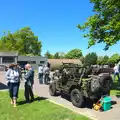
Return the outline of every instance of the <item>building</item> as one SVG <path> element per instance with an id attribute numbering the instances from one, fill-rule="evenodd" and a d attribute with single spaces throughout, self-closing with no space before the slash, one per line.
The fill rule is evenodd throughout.
<path id="1" fill-rule="evenodd" d="M 17 52 L 0 52 L 0 71 L 4 71 L 5 70 L 5 66 L 6 66 L 12 63 L 20 63 L 18 64 L 22 67 L 24 67 L 24 65 L 28 63 L 32 64 L 32 67 L 35 69 L 37 69 L 39 64 L 47 64 L 47 58 L 46 57 L 36 56 L 28 57 L 30 56 L 19 56 Z"/>
<path id="2" fill-rule="evenodd" d="M 47 65 L 47 61 L 48 61 L 46 57 L 36 56 L 28 57 L 30 56 L 18 56 L 18 60 L 17 63 L 19 63 L 21 67 L 24 67 L 25 64 L 30 63 L 34 69 L 37 69 L 39 64 L 45 65 L 46 63 Z"/>

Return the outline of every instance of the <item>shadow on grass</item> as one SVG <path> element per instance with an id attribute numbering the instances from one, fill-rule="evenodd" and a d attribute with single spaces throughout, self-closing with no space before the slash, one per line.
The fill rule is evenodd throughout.
<path id="1" fill-rule="evenodd" d="M 8 87 L 4 84 L 0 82 L 0 90 L 8 89 Z"/>
<path id="2" fill-rule="evenodd" d="M 32 101 L 30 103 L 37 101 L 39 102 L 40 101 L 48 99 L 49 98 L 41 97 L 37 97 Z M 17 102 L 18 105 L 22 105 L 27 103 L 26 102 L 25 100 L 23 101 Z"/>

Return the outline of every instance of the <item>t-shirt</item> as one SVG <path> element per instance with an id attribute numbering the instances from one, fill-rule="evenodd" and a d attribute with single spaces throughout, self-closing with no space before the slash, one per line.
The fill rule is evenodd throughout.
<path id="1" fill-rule="evenodd" d="M 39 74 L 40 73 L 43 73 L 43 67 L 41 65 L 38 69 Z"/>
<path id="2" fill-rule="evenodd" d="M 114 72 L 117 73 L 119 73 L 119 69 L 118 66 L 115 66 L 114 68 Z"/>

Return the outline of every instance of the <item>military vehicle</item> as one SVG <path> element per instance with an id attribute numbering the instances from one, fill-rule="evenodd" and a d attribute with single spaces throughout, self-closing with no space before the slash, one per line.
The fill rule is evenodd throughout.
<path id="1" fill-rule="evenodd" d="M 91 72 L 91 68 L 83 67 L 77 64 L 69 63 L 63 63 L 60 67 L 60 69 L 55 71 L 52 77 L 52 81 L 50 83 L 49 88 L 49 92 L 51 96 L 56 96 L 57 92 L 66 94 L 70 96 L 71 101 L 74 106 L 78 107 L 82 107 L 84 106 L 84 102 L 86 98 L 93 100 L 101 98 L 102 95 L 106 95 L 107 94 L 109 95 L 112 83 L 112 77 L 111 77 L 109 72 L 107 71 L 106 73 L 105 68 L 103 72 L 101 70 L 101 73 L 99 72 Z M 97 71 L 99 71 L 98 69 Z"/>

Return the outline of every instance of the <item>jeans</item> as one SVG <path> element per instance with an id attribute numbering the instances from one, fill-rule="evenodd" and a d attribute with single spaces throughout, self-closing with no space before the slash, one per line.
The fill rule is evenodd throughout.
<path id="1" fill-rule="evenodd" d="M 39 83 L 42 84 L 43 84 L 43 74 L 41 73 L 40 72 L 38 76 L 39 80 Z"/>
<path id="2" fill-rule="evenodd" d="M 114 82 L 116 78 L 116 75 L 119 81 L 120 81 L 119 73 L 114 73 Z"/>
<path id="3" fill-rule="evenodd" d="M 29 101 L 30 98 L 30 96 L 32 101 L 34 98 L 33 90 L 32 89 L 32 85 L 29 85 L 26 81 L 25 86 L 25 94 L 24 92 L 26 101 Z"/>
<path id="4" fill-rule="evenodd" d="M 8 88 L 9 86 L 9 95 L 12 100 L 13 98 L 16 99 L 18 98 L 18 94 L 19 88 L 20 83 L 11 83 L 10 81 Z"/>

